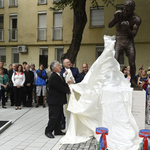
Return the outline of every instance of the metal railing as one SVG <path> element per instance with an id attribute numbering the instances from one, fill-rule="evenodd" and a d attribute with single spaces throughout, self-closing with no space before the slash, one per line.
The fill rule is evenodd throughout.
<path id="1" fill-rule="evenodd" d="M 4 34 L 4 29 L 0 29 L 0 41 L 4 41 L 4 36 L 3 38 Z"/>
<path id="2" fill-rule="evenodd" d="M 62 40 L 62 29 L 64 28 L 60 27 L 52 27 L 52 40 Z"/>
<path id="3" fill-rule="evenodd" d="M 0 8 L 3 8 L 4 7 L 3 0 L 0 0 Z"/>
<path id="4" fill-rule="evenodd" d="M 8 29 L 9 33 L 9 41 L 17 41 L 17 29 Z"/>
<path id="5" fill-rule="evenodd" d="M 9 0 L 9 7 L 14 7 L 18 6 L 18 0 Z"/>
<path id="6" fill-rule="evenodd" d="M 47 28 L 37 28 L 37 41 L 43 41 L 47 40 Z"/>
<path id="7" fill-rule="evenodd" d="M 38 0 L 38 5 L 43 4 L 47 4 L 47 0 Z"/>

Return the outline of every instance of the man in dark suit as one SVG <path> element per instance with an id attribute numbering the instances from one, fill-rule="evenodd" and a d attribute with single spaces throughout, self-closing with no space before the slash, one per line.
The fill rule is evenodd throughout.
<path id="1" fill-rule="evenodd" d="M 49 108 L 49 121 L 47 126 L 45 130 L 45 135 L 50 138 L 54 138 L 54 135 L 52 133 L 54 130 L 54 134 L 57 135 L 62 135 L 66 134 L 62 132 L 61 129 L 61 123 L 60 125 L 62 115 L 63 105 L 67 103 L 66 94 L 69 94 L 70 92 L 70 90 L 63 77 L 60 75 L 61 69 L 59 62 L 55 61 L 53 61 L 50 66 L 51 71 L 53 72 L 50 77 L 49 82 L 49 90 L 48 94 L 47 101 Z"/>
<path id="2" fill-rule="evenodd" d="M 32 107 L 32 95 L 33 87 L 34 77 L 34 73 L 33 72 L 29 70 L 29 66 L 28 63 L 25 67 L 26 71 L 24 71 L 25 77 L 25 81 L 23 89 L 24 89 L 24 92 L 23 105 L 27 107 Z M 28 95 L 28 99 L 26 102 L 27 94 Z"/>
<path id="3" fill-rule="evenodd" d="M 65 59 L 64 58 L 63 63 L 64 68 L 62 68 L 61 73 L 61 75 L 65 78 L 68 73 L 68 69 L 70 69 L 74 78 L 73 81 L 74 79 L 74 83 L 78 83 L 81 82 L 82 78 L 80 74 L 79 73 L 78 69 L 79 68 L 71 67 L 71 63 L 69 59 Z"/>
<path id="4" fill-rule="evenodd" d="M 9 78 L 9 86 L 10 96 L 11 106 L 14 106 L 14 95 L 13 88 L 13 84 L 11 79 L 14 72 L 16 72 L 17 65 L 15 64 L 13 64 L 12 67 L 14 69 L 8 71 L 10 72 L 8 74 Z"/>

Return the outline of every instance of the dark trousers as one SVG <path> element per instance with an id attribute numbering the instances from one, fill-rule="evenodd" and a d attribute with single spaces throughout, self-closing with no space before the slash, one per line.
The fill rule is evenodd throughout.
<path id="1" fill-rule="evenodd" d="M 16 87 L 12 88 L 14 89 L 14 94 L 15 106 L 21 106 L 22 97 L 23 93 L 23 87 L 18 88 Z"/>
<path id="2" fill-rule="evenodd" d="M 15 87 L 9 87 L 10 95 L 11 106 L 12 105 L 14 105 L 14 92 L 13 88 Z"/>
<path id="3" fill-rule="evenodd" d="M 36 85 L 33 85 L 34 97 L 34 102 L 36 102 Z"/>
<path id="4" fill-rule="evenodd" d="M 2 97 L 2 105 L 5 106 L 6 99 L 5 96 L 5 91 L 6 90 L 2 89 L 0 91 L 0 101 Z"/>
<path id="5" fill-rule="evenodd" d="M 32 105 L 32 93 L 33 89 L 30 87 L 26 87 L 24 93 L 23 105 L 29 107 L 33 106 Z M 27 96 L 28 94 L 28 98 L 27 100 Z"/>
<path id="6" fill-rule="evenodd" d="M 49 105 L 49 121 L 47 126 L 45 130 L 45 133 L 52 133 L 54 131 L 55 134 L 59 134 L 61 131 L 61 126 L 60 122 L 61 122 L 62 113 L 63 105 Z"/>

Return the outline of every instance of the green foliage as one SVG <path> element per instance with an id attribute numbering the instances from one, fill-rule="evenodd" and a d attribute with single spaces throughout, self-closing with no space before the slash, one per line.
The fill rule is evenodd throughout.
<path id="1" fill-rule="evenodd" d="M 64 10 L 64 8 L 68 6 L 71 8 L 69 9 L 74 9 L 77 3 L 77 0 L 60 0 L 57 2 L 53 2 L 54 6 L 49 8 L 51 9 L 50 10 L 56 11 L 60 10 Z M 103 2 L 106 6 L 111 5 L 116 6 L 114 4 L 114 0 L 102 0 Z M 99 7 L 97 0 L 90 0 L 92 5 L 92 7 Z"/>

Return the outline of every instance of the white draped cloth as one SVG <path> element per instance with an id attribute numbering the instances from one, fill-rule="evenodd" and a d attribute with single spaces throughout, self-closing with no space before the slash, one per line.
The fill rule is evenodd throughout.
<path id="1" fill-rule="evenodd" d="M 70 94 L 70 96 L 67 110 L 70 114 L 69 124 L 67 132 L 65 136 L 61 139 L 60 144 L 71 144 L 83 142 L 87 141 L 91 136 L 95 136 L 99 140 L 95 132 L 96 127 L 104 127 L 108 128 L 109 132 L 107 138 L 108 150 L 137 150 L 141 141 L 138 135 L 139 130 L 135 120 L 131 113 L 132 101 L 132 93 L 133 89 L 130 87 L 130 83 L 125 79 L 123 74 L 120 70 L 120 66 L 114 57 L 115 52 L 114 48 L 115 40 L 115 36 L 104 36 L 105 48 L 103 52 L 99 58 L 93 64 L 82 82 L 78 84 L 72 84 L 71 87 L 75 91 Z"/>

